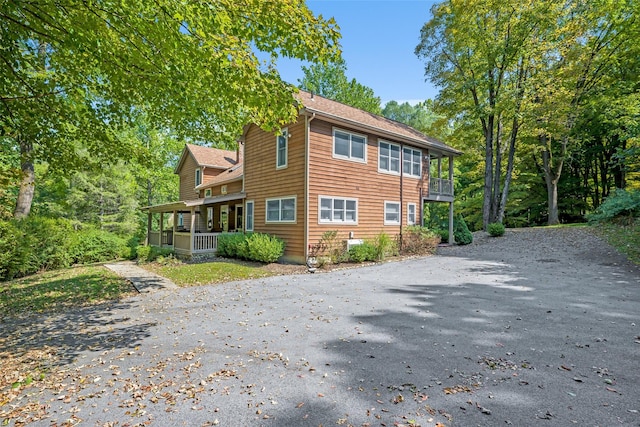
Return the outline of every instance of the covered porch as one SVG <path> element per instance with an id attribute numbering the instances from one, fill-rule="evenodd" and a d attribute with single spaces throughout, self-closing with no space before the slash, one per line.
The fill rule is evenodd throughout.
<path id="1" fill-rule="evenodd" d="M 430 152 L 427 157 L 428 177 L 429 178 L 427 195 L 422 195 L 429 201 L 454 202 L 453 160 L 454 156 L 435 152 Z"/>
<path id="2" fill-rule="evenodd" d="M 148 214 L 147 227 L 147 245 L 170 248 L 178 255 L 187 256 L 198 254 L 215 254 L 217 250 L 217 244 L 218 236 L 224 233 L 244 231 L 244 193 L 236 193 L 186 201 L 182 201 L 142 208 Z"/>

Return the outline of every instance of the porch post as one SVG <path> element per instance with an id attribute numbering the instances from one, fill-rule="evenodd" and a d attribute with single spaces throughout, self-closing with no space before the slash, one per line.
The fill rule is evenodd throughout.
<path id="1" fill-rule="evenodd" d="M 448 243 L 450 244 L 454 244 L 455 243 L 454 230 L 454 206 L 453 202 L 449 202 L 449 239 Z"/>
<path id="2" fill-rule="evenodd" d="M 453 172 L 453 163 L 454 159 L 453 156 L 449 156 L 449 179 L 451 188 L 450 190 L 451 196 L 454 196 L 454 192 L 453 177 L 454 173 Z"/>
<path id="3" fill-rule="evenodd" d="M 160 212 L 160 228 L 159 247 L 162 248 L 163 246 L 163 235 L 164 227 L 163 229 L 164 216 L 164 212 Z"/>
<path id="4" fill-rule="evenodd" d="M 438 193 L 442 194 L 442 156 L 440 156 L 437 161 L 438 169 Z"/>
<path id="5" fill-rule="evenodd" d="M 195 217 L 195 207 L 191 207 L 191 215 L 190 236 L 190 254 L 192 254 L 194 249 L 194 237 L 196 220 Z"/>
<path id="6" fill-rule="evenodd" d="M 149 209 L 148 213 L 147 224 L 147 231 L 145 245 L 148 246 L 150 245 L 150 235 L 152 227 L 152 213 Z"/>

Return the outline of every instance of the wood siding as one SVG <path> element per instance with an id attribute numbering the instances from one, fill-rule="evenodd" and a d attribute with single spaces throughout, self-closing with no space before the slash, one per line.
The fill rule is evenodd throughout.
<path id="1" fill-rule="evenodd" d="M 401 193 L 401 176 L 378 172 L 378 137 L 372 134 L 364 134 L 367 138 L 366 163 L 357 162 L 333 157 L 333 124 L 316 119 L 311 122 L 309 168 L 309 245 L 317 244 L 325 231 L 338 230 L 338 238 L 346 241 L 351 231 L 356 239 L 372 238 L 383 231 L 394 238 L 400 234 L 401 226 L 407 226 L 407 203 L 416 204 L 416 223 L 421 221 L 421 188 L 426 189 L 428 176 L 423 173 L 421 179 L 407 176 L 402 177 L 402 197 Z M 327 196 L 357 200 L 357 224 L 319 223 L 319 196 Z M 401 203 L 401 225 L 384 225 L 384 207 L 385 201 Z M 335 126 L 339 130 L 350 132 L 349 127 Z M 383 141 L 403 145 L 395 141 L 384 138 Z M 422 149 L 423 165 L 426 150 Z M 356 134 L 363 136 L 362 132 L 352 131 Z M 402 168 L 402 152 L 399 166 Z"/>
<path id="2" fill-rule="evenodd" d="M 178 173 L 180 181 L 179 201 L 198 199 L 195 189 L 195 172 L 197 165 L 193 157 L 189 153 L 186 157 Z"/>
<path id="3" fill-rule="evenodd" d="M 304 117 L 296 123 L 288 126 L 289 133 L 287 167 L 282 169 L 276 169 L 276 136 L 272 133 L 265 132 L 254 125 L 250 126 L 245 136 L 244 155 L 245 170 L 244 175 L 244 186 L 247 200 L 254 201 L 254 231 L 267 233 L 275 235 L 285 240 L 286 244 L 284 259 L 299 262 L 304 262 L 305 253 L 304 242 L 305 210 L 305 133 Z M 266 199 L 287 197 L 296 196 L 296 218 L 295 223 L 266 223 Z"/>

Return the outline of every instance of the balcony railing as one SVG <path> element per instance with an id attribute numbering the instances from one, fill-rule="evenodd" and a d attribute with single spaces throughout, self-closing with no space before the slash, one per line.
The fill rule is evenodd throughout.
<path id="1" fill-rule="evenodd" d="M 172 230 L 164 230 L 162 238 L 162 246 L 172 246 L 176 252 L 185 254 L 202 253 L 215 253 L 217 249 L 217 237 L 222 233 L 199 233 L 197 232 L 193 234 L 193 247 L 191 247 L 192 237 L 190 232 L 180 232 L 172 233 Z M 152 230 L 149 234 L 149 244 L 155 246 L 160 246 L 160 232 Z"/>
<path id="2" fill-rule="evenodd" d="M 429 194 L 434 195 L 453 196 L 453 188 L 452 181 L 448 179 L 438 178 L 430 178 L 429 183 Z"/>

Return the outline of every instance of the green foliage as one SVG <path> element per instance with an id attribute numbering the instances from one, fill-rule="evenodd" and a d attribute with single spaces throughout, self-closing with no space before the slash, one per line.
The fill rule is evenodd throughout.
<path id="1" fill-rule="evenodd" d="M 299 87 L 304 90 L 375 114 L 381 114 L 380 102 L 380 98 L 375 95 L 373 89 L 358 83 L 355 79 L 349 80 L 346 75 L 347 68 L 345 61 L 341 59 L 335 62 L 327 64 L 316 64 L 309 67 L 303 66 L 302 68 L 304 76 L 299 82 Z"/>
<path id="2" fill-rule="evenodd" d="M 454 234 L 455 242 L 460 245 L 466 245 L 472 243 L 473 239 L 473 236 L 466 224 L 464 218 L 459 214 L 454 221 Z"/>
<path id="3" fill-rule="evenodd" d="M 487 227 L 487 231 L 491 236 L 495 237 L 499 237 L 504 235 L 505 231 L 505 226 L 501 223 L 489 223 Z"/>
<path id="4" fill-rule="evenodd" d="M 367 261 L 378 261 L 378 250 L 375 245 L 366 241 L 361 244 L 352 246 L 348 252 L 350 262 L 361 263 Z"/>
<path id="5" fill-rule="evenodd" d="M 277 237 L 262 233 L 253 233 L 247 237 L 246 242 L 248 250 L 248 259 L 251 260 L 267 263 L 271 262 L 275 262 L 284 254 L 285 242 Z"/>
<path id="6" fill-rule="evenodd" d="M 87 227 L 73 234 L 68 250 L 72 256 L 75 263 L 84 264 L 108 261 L 121 258 L 132 258 L 131 250 L 126 239 L 105 230 L 96 229 L 91 227 Z"/>
<path id="7" fill-rule="evenodd" d="M 388 256 L 394 256 L 398 254 L 398 246 L 396 241 L 391 238 L 387 233 L 381 232 L 380 234 L 376 235 L 372 242 L 376 249 L 376 256 L 377 260 L 382 261 Z"/>
<path id="8" fill-rule="evenodd" d="M 170 248 L 151 246 L 141 245 L 136 247 L 136 252 L 138 263 L 142 264 L 156 261 L 157 263 L 160 258 L 167 258 L 173 256 L 173 250 Z"/>
<path id="9" fill-rule="evenodd" d="M 441 240 L 440 235 L 426 227 L 414 225 L 415 226 L 408 226 L 403 229 L 402 244 L 401 253 L 406 254 L 413 254 L 417 255 L 428 254 L 433 254 Z"/>
<path id="10" fill-rule="evenodd" d="M 221 257 L 236 258 L 267 263 L 275 262 L 284 254 L 285 242 L 281 239 L 271 235 L 263 233 L 222 233 L 218 238 L 216 255 Z"/>
<path id="11" fill-rule="evenodd" d="M 630 261 L 640 266 L 640 220 L 637 218 L 632 218 L 622 223 L 617 221 L 609 222 L 600 222 L 591 224 L 596 230 L 598 234 L 604 237 L 606 241 L 628 257 Z"/>
<path id="12" fill-rule="evenodd" d="M 247 259 L 249 254 L 248 255 L 247 238 L 251 233 L 246 234 L 238 233 L 223 233 L 217 237 L 217 246 L 216 255 L 221 257 L 234 258 Z"/>
<path id="13" fill-rule="evenodd" d="M 593 213 L 587 216 L 587 219 L 592 222 L 602 222 L 611 221 L 615 219 L 624 218 L 629 219 L 640 216 L 640 191 L 637 190 L 627 191 L 620 189 L 616 189 Z"/>

